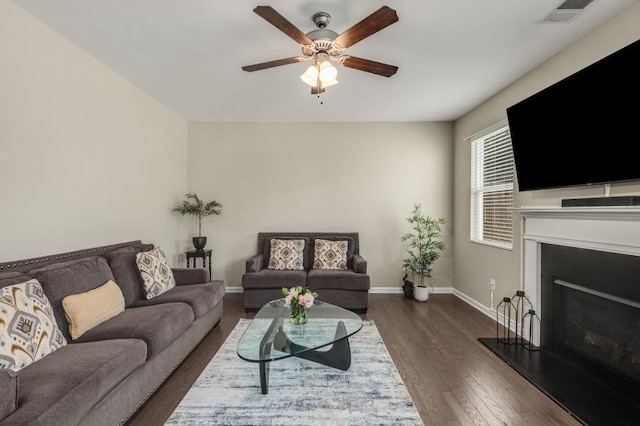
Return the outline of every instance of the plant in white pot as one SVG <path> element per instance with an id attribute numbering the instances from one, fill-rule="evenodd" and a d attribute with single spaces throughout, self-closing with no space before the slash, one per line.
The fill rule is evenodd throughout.
<path id="1" fill-rule="evenodd" d="M 441 253 L 445 250 L 445 245 L 442 241 L 441 226 L 446 223 L 444 218 L 433 218 L 423 214 L 420 204 L 415 204 L 411 216 L 406 219 L 413 227 L 413 231 L 400 236 L 400 240 L 407 243 L 407 255 L 403 260 L 403 270 L 412 276 L 414 285 L 413 294 L 415 300 L 422 301 L 428 300 L 429 294 L 429 283 L 432 269 L 435 262 L 439 258 Z"/>
<path id="2" fill-rule="evenodd" d="M 221 214 L 221 210 L 222 204 L 214 200 L 209 202 L 203 202 L 196 193 L 188 193 L 185 200 L 177 207 L 172 210 L 178 212 L 184 215 L 189 215 L 196 216 L 198 225 L 198 236 L 193 238 L 193 244 L 196 250 L 203 250 L 206 245 L 207 237 L 202 237 L 201 226 L 202 218 L 208 216 Z"/>

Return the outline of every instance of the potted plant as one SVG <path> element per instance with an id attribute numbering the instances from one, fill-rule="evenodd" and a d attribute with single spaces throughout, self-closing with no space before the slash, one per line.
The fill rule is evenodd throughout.
<path id="1" fill-rule="evenodd" d="M 196 250 L 203 250 L 206 244 L 206 237 L 203 237 L 201 233 L 201 226 L 202 218 L 208 216 L 221 214 L 221 210 L 222 204 L 214 200 L 206 203 L 201 200 L 196 193 L 188 193 L 185 200 L 177 207 L 172 210 L 185 215 L 189 215 L 196 216 L 198 224 L 198 236 L 193 238 L 193 244 Z"/>
<path id="2" fill-rule="evenodd" d="M 440 256 L 441 252 L 445 249 L 445 245 L 441 240 L 441 227 L 445 222 L 445 218 L 433 218 L 423 214 L 420 204 L 415 204 L 411 216 L 406 219 L 413 227 L 413 232 L 406 233 L 400 237 L 400 241 L 408 243 L 407 250 L 407 256 L 403 261 L 403 270 L 412 276 L 414 286 L 413 291 L 413 297 L 419 301 L 424 301 L 428 300 L 429 294 L 429 279 L 434 263 Z M 405 286 L 407 280 L 405 275 Z"/>

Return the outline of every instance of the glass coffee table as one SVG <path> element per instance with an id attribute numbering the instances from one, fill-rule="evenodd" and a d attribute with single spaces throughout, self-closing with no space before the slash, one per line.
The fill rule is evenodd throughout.
<path id="1" fill-rule="evenodd" d="M 362 329 L 362 320 L 360 316 L 349 310 L 317 300 L 308 312 L 308 323 L 301 325 L 292 325 L 289 321 L 289 308 L 285 307 L 284 299 L 278 299 L 268 303 L 259 310 L 239 340 L 237 348 L 237 355 L 244 360 L 259 363 L 261 390 L 263 394 L 268 394 L 269 362 L 280 360 L 294 356 L 346 371 L 351 366 L 351 353 L 348 338 Z M 320 349 L 332 345 L 327 350 Z"/>

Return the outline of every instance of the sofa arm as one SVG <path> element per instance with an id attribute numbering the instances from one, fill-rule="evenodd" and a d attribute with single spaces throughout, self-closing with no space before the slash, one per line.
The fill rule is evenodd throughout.
<path id="1" fill-rule="evenodd" d="M 202 284 L 210 281 L 209 272 L 207 269 L 193 268 L 171 268 L 177 285 Z"/>
<path id="2" fill-rule="evenodd" d="M 16 373 L 11 370 L 4 369 L 0 369 L 0 419 L 3 419 L 16 410 L 18 406 L 18 377 Z"/>
<path id="3" fill-rule="evenodd" d="M 263 269 L 263 263 L 264 255 L 262 254 L 258 254 L 253 256 L 246 260 L 246 272 L 249 273 L 254 272 L 258 272 Z"/>
<path id="4" fill-rule="evenodd" d="M 359 273 L 366 274 L 367 272 L 367 262 L 362 256 L 358 254 L 354 254 L 353 259 L 353 268 L 354 272 Z"/>

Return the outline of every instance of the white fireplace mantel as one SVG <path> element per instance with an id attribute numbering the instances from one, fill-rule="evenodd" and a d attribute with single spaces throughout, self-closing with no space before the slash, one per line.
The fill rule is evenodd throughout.
<path id="1" fill-rule="evenodd" d="M 610 207 L 556 207 L 532 206 L 513 209 L 521 215 L 522 258 L 521 268 L 523 289 L 540 317 L 543 322 L 545 313 L 541 310 L 540 248 L 541 244 L 552 244 L 640 256 L 640 206 Z M 531 336 L 534 342 L 538 342 L 539 336 Z"/>

